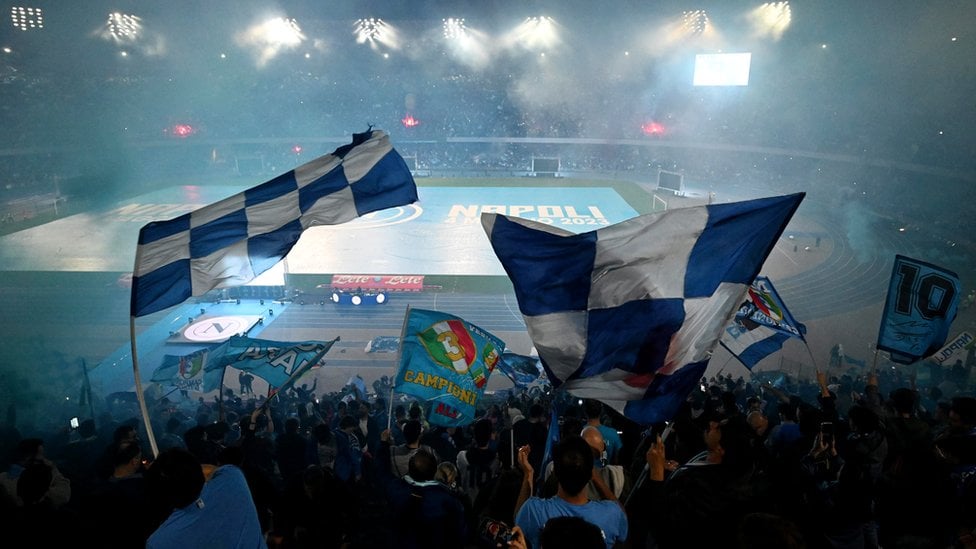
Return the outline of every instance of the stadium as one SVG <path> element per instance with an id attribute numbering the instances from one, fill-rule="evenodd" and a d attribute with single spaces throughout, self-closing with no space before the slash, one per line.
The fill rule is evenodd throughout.
<path id="1" fill-rule="evenodd" d="M 975 329 L 971 189 L 976 180 L 976 145 L 972 99 L 976 86 L 976 6 L 970 2 L 631 2 L 541 1 L 523 2 L 337 2 L 176 2 L 6 3 L 0 11 L 0 218 L 0 271 L 5 359 L 0 371 L 0 405 L 13 412 L 20 432 L 51 431 L 105 411 L 112 396 L 134 394 L 133 350 L 139 357 L 142 387 L 150 399 L 211 400 L 220 392 L 184 393 L 150 379 L 167 355 L 187 355 L 210 346 L 206 327 L 240 321 L 234 333 L 280 341 L 338 340 L 319 366 L 300 380 L 323 391 L 339 391 L 358 375 L 368 385 L 397 373 L 396 345 L 408 307 L 452 313 L 498 336 L 514 354 L 536 356 L 511 283 L 478 221 L 485 211 L 538 220 L 579 233 L 651 213 L 806 192 L 806 197 L 761 268 L 807 333 L 748 369 L 724 348 L 716 345 L 706 375 L 774 378 L 780 372 L 808 380 L 823 369 L 900 368 L 875 346 L 896 255 L 911 257 L 958 274 L 963 294 L 949 337 Z M 306 232 L 286 259 L 246 286 L 213 290 L 156 313 L 129 317 L 138 230 L 147 223 L 171 219 L 263 183 L 350 142 L 353 135 L 373 128 L 386 132 L 416 181 L 420 201 Z M 488 380 L 488 391 L 504 395 L 513 382 L 498 374 Z M 257 393 L 271 388 L 258 378 Z"/>

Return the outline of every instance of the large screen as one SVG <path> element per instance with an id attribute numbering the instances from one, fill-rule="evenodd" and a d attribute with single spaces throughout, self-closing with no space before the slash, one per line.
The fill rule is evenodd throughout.
<path id="1" fill-rule="evenodd" d="M 670 191 L 680 195 L 683 191 L 683 175 L 680 173 L 672 172 L 661 170 L 658 175 L 658 189 Z"/>
<path id="2" fill-rule="evenodd" d="M 533 157 L 532 162 L 532 171 L 536 172 L 551 173 L 559 172 L 560 161 L 559 157 Z"/>
<path id="3" fill-rule="evenodd" d="M 751 53 L 725 53 L 721 54 L 696 54 L 693 86 L 747 86 L 749 82 L 749 77 L 751 61 Z"/>

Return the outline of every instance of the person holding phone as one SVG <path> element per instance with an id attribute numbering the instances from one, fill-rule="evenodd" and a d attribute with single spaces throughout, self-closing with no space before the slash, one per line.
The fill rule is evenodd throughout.
<path id="1" fill-rule="evenodd" d="M 834 422 L 822 422 L 820 426 L 820 436 L 822 444 L 827 447 L 833 447 L 835 440 Z"/>
<path id="2" fill-rule="evenodd" d="M 662 436 L 657 436 L 644 455 L 647 466 L 647 480 L 634 489 L 627 506 L 628 515 L 639 518 L 632 521 L 634 531 L 630 539 L 636 546 L 643 546 L 650 537 L 661 549 L 695 547 L 725 547 L 728 543 L 728 533 L 736 531 L 736 525 L 747 510 L 756 508 L 771 497 L 762 490 L 762 483 L 753 483 L 755 459 L 751 445 L 752 433 L 744 421 L 721 421 L 711 420 L 703 433 L 703 441 L 707 450 L 675 469 L 666 455 L 665 441 Z"/>
<path id="3" fill-rule="evenodd" d="M 809 454 L 802 460 L 803 469 L 817 487 L 810 500 L 814 505 L 813 512 L 822 518 L 822 535 L 828 545 L 834 546 L 842 540 L 856 540 L 857 546 L 879 547 L 878 526 L 876 512 L 884 464 L 887 453 L 887 443 L 879 416 L 867 406 L 857 405 L 848 410 L 849 435 L 842 440 L 836 439 L 834 423 L 824 422 Z"/>

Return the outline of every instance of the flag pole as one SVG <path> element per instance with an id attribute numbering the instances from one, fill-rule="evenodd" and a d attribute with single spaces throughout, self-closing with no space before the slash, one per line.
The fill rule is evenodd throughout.
<path id="1" fill-rule="evenodd" d="M 133 372 L 137 397 L 142 415 L 150 447 L 154 458 L 158 457 L 159 452 L 154 435 L 147 406 L 143 392 L 138 363 L 136 338 L 135 331 L 135 316 L 130 316 L 130 338 L 132 357 Z"/>
<path id="2" fill-rule="evenodd" d="M 816 360 L 808 344 L 805 339 L 801 339 L 803 342 L 806 349 L 810 357 L 815 369 L 815 371 L 819 371 Z M 797 375 L 798 380 L 801 374 L 798 370 Z M 843 371 L 840 372 L 843 373 Z"/>
<path id="3" fill-rule="evenodd" d="M 394 365 L 393 380 L 393 385 L 391 388 L 390 409 L 390 413 L 388 421 L 388 429 L 390 429 L 392 424 L 393 395 L 395 391 L 397 373 L 399 370 L 402 357 L 402 351 L 405 339 L 411 308 L 410 304 L 408 304 L 406 310 L 401 330 L 400 339 L 398 347 L 396 360 Z"/>
<path id="4" fill-rule="evenodd" d="M 220 383 L 218 387 L 218 417 L 220 421 L 224 421 L 225 418 L 224 411 L 223 392 L 225 380 L 227 366 L 224 366 L 222 370 Z"/>
<path id="5" fill-rule="evenodd" d="M 95 416 L 94 407 L 92 399 L 92 393 L 90 379 L 88 372 L 86 360 L 82 357 L 82 368 L 83 368 L 86 397 L 88 405 L 90 417 L 94 420 Z"/>
<path id="6" fill-rule="evenodd" d="M 714 375 L 717 377 L 720 376 L 723 371 L 724 371 L 728 364 L 734 357 L 735 359 L 735 355 L 730 353 L 730 355 L 720 368 L 718 372 Z"/>
<path id="7" fill-rule="evenodd" d="M 390 430 L 392 425 L 393 402 L 394 396 L 394 389 L 391 385 L 390 396 L 390 403 L 388 407 L 388 419 L 387 430 Z"/>
<path id="8" fill-rule="evenodd" d="M 509 430 L 510 432 L 510 463 L 512 463 L 513 469 L 518 468 L 515 459 L 514 436 L 514 425 L 512 425 Z"/>

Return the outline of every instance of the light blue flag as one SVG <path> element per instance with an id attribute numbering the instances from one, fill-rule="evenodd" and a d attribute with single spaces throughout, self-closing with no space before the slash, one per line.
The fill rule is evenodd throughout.
<path id="1" fill-rule="evenodd" d="M 498 370 L 508 377 L 518 387 L 525 387 L 530 385 L 539 380 L 541 374 L 538 357 L 522 355 L 511 352 L 504 352 L 497 366 Z"/>
<path id="2" fill-rule="evenodd" d="M 316 365 L 338 339 L 328 341 L 282 342 L 249 338 L 245 336 L 235 336 L 211 352 L 206 368 L 219 369 L 230 367 L 249 372 L 265 380 L 270 386 L 280 388 L 287 387 L 287 382 L 295 380 L 303 372 Z"/>
<path id="3" fill-rule="evenodd" d="M 372 130 L 353 136 L 353 142 L 253 188 L 171 220 L 149 223 L 140 230 L 131 291 L 131 315 L 136 318 L 180 303 L 192 296 L 202 295 L 212 289 L 244 285 L 276 264 L 288 254 L 304 230 L 312 226 L 341 224 L 371 212 L 417 202 L 417 189 L 409 168 L 382 131 Z"/>
<path id="4" fill-rule="evenodd" d="M 496 366 L 505 347 L 504 342 L 490 333 L 456 316 L 435 311 L 408 308 L 398 372 L 395 381 L 395 391 L 422 399 L 430 405 L 429 421 L 433 424 L 445 426 L 461 426 L 473 422 L 477 403 L 483 393 L 489 377 Z"/>
<path id="5" fill-rule="evenodd" d="M 576 234 L 544 224 L 497 214 L 482 214 L 482 222 L 495 252 L 512 281 L 527 329 L 551 382 L 579 397 L 597 399 L 639 423 L 648 424 L 669 420 L 705 371 L 708 361 L 724 330 L 804 196 L 804 193 L 741 202 L 677 209 L 658 214 L 648 214 L 587 233 Z"/>
<path id="6" fill-rule="evenodd" d="M 956 316 L 960 297 L 962 293 L 959 278 L 955 273 L 925 262 L 897 255 L 895 261 L 886 301 L 882 316 L 877 348 L 889 352 L 894 363 L 909 364 L 936 353 L 946 341 L 950 327 Z"/>
<path id="7" fill-rule="evenodd" d="M 219 388 L 224 370 L 223 366 L 215 366 L 215 359 L 219 359 L 223 354 L 219 346 L 214 349 L 205 349 L 186 355 L 165 355 L 161 364 L 152 374 L 151 381 L 171 385 L 181 390 L 200 392 L 209 392 Z"/>
<path id="8" fill-rule="evenodd" d="M 761 359 L 780 350 L 787 339 L 795 337 L 802 340 L 807 328 L 793 318 L 768 278 L 760 276 L 753 283 L 748 290 L 746 299 L 739 308 L 720 340 L 721 345 L 730 351 L 741 363 L 751 370 Z"/>

